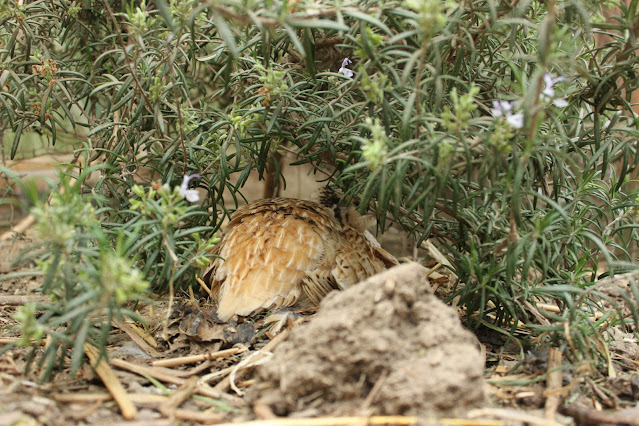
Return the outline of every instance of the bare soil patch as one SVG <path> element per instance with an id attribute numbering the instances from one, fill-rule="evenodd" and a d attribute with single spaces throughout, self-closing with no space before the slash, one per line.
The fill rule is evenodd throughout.
<path id="1" fill-rule="evenodd" d="M 612 373 L 607 377 L 580 371 L 585 365 L 572 365 L 566 360 L 553 360 L 548 349 L 525 350 L 523 358 L 519 347 L 491 330 L 480 330 L 476 337 L 460 325 L 458 311 L 441 303 L 424 278 L 424 267 L 408 264 L 385 272 L 344 292 L 329 295 L 317 313 L 306 317 L 306 322 L 275 335 L 262 316 L 220 324 L 213 317 L 214 306 L 181 294 L 168 317 L 168 301 L 158 298 L 152 305 L 138 304 L 137 309 L 146 324 L 116 322 L 109 341 L 109 368 L 125 392 L 125 396 L 135 408 L 135 424 L 202 424 L 257 421 L 283 422 L 283 416 L 304 426 L 308 416 L 318 417 L 322 424 L 412 424 L 523 424 L 639 424 L 636 414 L 639 385 L 637 344 L 634 335 L 615 330 L 610 350 Z M 18 347 L 0 357 L 0 424 L 124 424 L 125 418 L 100 376 L 88 364 L 75 375 L 69 374 L 69 360 L 58 368 L 51 382 L 38 384 L 40 368 L 35 364 L 25 373 L 30 348 Z M 0 281 L 0 317 L 2 346 L 20 336 L 13 315 L 22 301 L 39 298 L 37 277 L 17 277 Z M 33 243 L 27 235 L 0 243 L 3 255 L 0 273 L 18 272 L 9 259 Z M 448 291 L 443 284 L 436 293 Z"/>

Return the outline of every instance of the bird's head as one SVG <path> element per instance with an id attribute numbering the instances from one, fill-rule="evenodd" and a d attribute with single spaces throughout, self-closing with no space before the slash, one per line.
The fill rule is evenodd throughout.
<path id="1" fill-rule="evenodd" d="M 361 232 L 367 230 L 376 225 L 376 217 L 371 213 L 362 214 L 358 211 L 356 206 L 351 205 L 347 206 L 343 206 L 341 202 L 344 194 L 341 190 L 330 185 L 327 185 L 320 189 L 317 198 L 322 205 L 329 208 L 333 211 L 335 217 L 341 224 L 349 226 Z"/>

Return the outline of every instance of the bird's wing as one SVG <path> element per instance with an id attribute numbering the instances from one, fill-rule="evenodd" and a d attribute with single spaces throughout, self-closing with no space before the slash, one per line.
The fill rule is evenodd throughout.
<path id="1" fill-rule="evenodd" d="M 386 268 L 390 268 L 399 264 L 398 260 L 390 253 L 381 247 L 380 243 L 374 237 L 368 230 L 364 230 L 363 233 L 364 238 L 368 241 L 371 246 L 373 250 L 374 256 L 383 262 Z"/>
<path id="2" fill-rule="evenodd" d="M 311 271 L 306 273 L 301 282 L 301 289 L 306 299 L 307 303 L 310 307 L 318 306 L 322 299 L 330 292 L 337 289 L 340 289 L 340 286 L 332 275 L 329 269 L 328 274 L 317 271 Z"/>
<path id="3" fill-rule="evenodd" d="M 316 212 L 306 207 L 314 207 L 298 200 L 280 200 L 278 205 L 269 199 L 263 202 L 248 206 L 233 217 L 229 230 L 220 244 L 219 256 L 225 260 L 215 259 L 211 269 L 211 287 L 217 289 L 218 297 L 218 317 L 222 320 L 227 320 L 234 314 L 247 315 L 261 308 L 275 308 L 292 305 L 304 295 L 301 284 L 308 271 L 315 269 L 325 250 L 327 226 L 331 226 L 330 217 L 323 217 L 323 212 Z"/>
<path id="4" fill-rule="evenodd" d="M 335 265 L 332 271 L 332 274 L 340 288 L 344 289 L 366 279 L 371 276 L 383 271 L 389 265 L 394 266 L 398 261 L 389 253 L 382 248 L 373 237 L 372 242 L 363 234 L 352 228 L 345 226 L 344 231 L 344 238 L 340 241 L 336 250 Z"/>

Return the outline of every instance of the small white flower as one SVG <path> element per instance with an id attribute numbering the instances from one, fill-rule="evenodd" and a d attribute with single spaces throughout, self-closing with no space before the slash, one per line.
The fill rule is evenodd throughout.
<path id="1" fill-rule="evenodd" d="M 491 112 L 495 118 L 505 117 L 508 124 L 512 127 L 517 129 L 521 129 L 524 124 L 524 116 L 522 112 L 514 113 L 512 111 L 516 101 L 508 102 L 510 101 L 492 101 L 493 107 L 491 110 Z"/>
<path id="2" fill-rule="evenodd" d="M 349 58 L 345 58 L 342 63 L 342 67 L 339 70 L 340 74 L 341 73 L 347 77 L 352 78 L 354 74 L 352 70 L 351 70 L 346 67 L 352 63 L 352 62 Z"/>
<path id="3" fill-rule="evenodd" d="M 349 69 L 345 68 L 340 68 L 340 70 L 339 71 L 345 75 L 347 77 L 352 78 L 354 75 L 353 71 Z"/>
<path id="4" fill-rule="evenodd" d="M 199 193 L 194 189 L 189 189 L 188 187 L 190 180 L 195 178 L 200 179 L 200 175 L 196 173 L 192 175 L 185 175 L 182 183 L 179 189 L 180 194 L 190 202 L 196 202 L 200 200 Z"/>
<path id="5" fill-rule="evenodd" d="M 552 73 L 546 73 L 543 77 L 545 86 L 542 92 L 542 99 L 546 102 L 552 101 L 553 104 L 558 107 L 564 107 L 568 106 L 568 102 L 562 98 L 555 98 L 555 92 L 554 87 L 557 82 L 563 81 L 566 79 L 561 76 L 557 77 Z"/>
<path id="6" fill-rule="evenodd" d="M 493 108 L 491 110 L 492 114 L 496 117 L 501 117 L 510 112 L 514 106 L 514 102 L 504 101 L 493 101 L 492 104 L 493 104 Z"/>
<path id="7" fill-rule="evenodd" d="M 543 77 L 545 86 L 542 92 L 542 93 L 545 97 L 550 98 L 554 97 L 555 93 L 554 89 L 554 85 L 556 84 L 555 76 L 551 73 L 546 73 Z"/>
<path id="8" fill-rule="evenodd" d="M 519 112 L 520 113 L 512 114 L 507 114 L 506 117 L 507 122 L 513 127 L 517 129 L 519 129 L 523 128 L 524 122 L 524 117 L 523 113 Z"/>
<path id="9" fill-rule="evenodd" d="M 553 100 L 553 104 L 558 107 L 561 108 L 565 107 L 569 105 L 568 101 L 562 98 L 558 98 Z"/>

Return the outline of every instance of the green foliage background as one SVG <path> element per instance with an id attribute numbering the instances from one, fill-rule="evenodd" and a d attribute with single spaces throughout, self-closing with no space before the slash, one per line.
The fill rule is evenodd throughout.
<path id="1" fill-rule="evenodd" d="M 57 288 L 59 313 L 68 322 L 69 303 L 87 291 L 72 278 L 84 269 L 105 269 L 103 252 L 111 250 L 131 262 L 116 275 L 135 269 L 160 292 L 189 282 L 215 241 L 213 235 L 227 214 L 222 198 L 229 193 L 237 200 L 250 173 L 279 172 L 276 153 L 293 152 L 300 163 L 312 163 L 321 178 L 330 180 L 377 214 L 380 229 L 397 222 L 418 242 L 432 237 L 447 255 L 459 280 L 453 296 L 465 309 L 469 326 L 486 325 L 512 337 L 523 322 L 532 332 L 527 341 L 560 347 L 575 362 L 606 363 L 605 327 L 620 324 L 635 331 L 638 289 L 632 280 L 623 303 L 602 294 L 594 283 L 601 277 L 636 270 L 636 161 L 637 123 L 630 104 L 631 92 L 637 88 L 637 1 L 499 1 L 489 0 L 323 1 L 234 0 L 129 2 L 123 1 L 26 1 L 21 5 L 5 0 L 0 2 L 0 125 L 13 157 L 25 132 L 42 132 L 54 144 L 61 134 L 84 135 L 72 173 L 79 181 L 67 180 L 67 192 L 92 204 L 99 226 L 77 223 L 84 230 L 60 241 L 43 231 L 49 249 L 37 254 L 45 266 L 47 288 Z M 186 205 L 173 190 L 186 174 L 199 173 L 208 192 L 201 205 Z M 510 101 L 522 120 L 521 127 L 493 111 L 493 101 Z M 49 271 L 57 253 L 79 258 L 59 276 Z M 58 339 L 71 346 L 85 323 L 91 316 L 82 311 L 75 317 L 80 325 Z M 620 5 L 620 17 L 605 22 L 601 12 Z M 345 57 L 351 58 L 352 79 L 338 72 Z M 167 185 L 160 196 L 148 186 L 156 179 Z M 563 78 L 550 88 L 544 77 L 550 73 Z M 547 312 L 537 303 L 556 304 L 560 312 Z M 595 35 L 605 33 L 610 37 L 597 45 Z M 228 178 L 233 172 L 241 176 L 235 184 Z M 103 343 L 103 331 L 92 338 Z"/>

